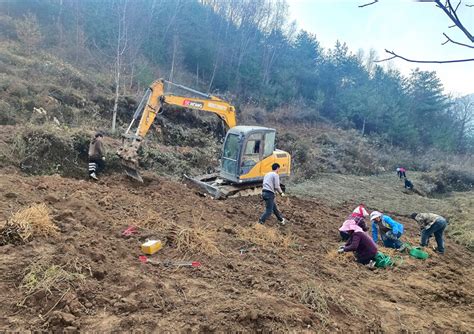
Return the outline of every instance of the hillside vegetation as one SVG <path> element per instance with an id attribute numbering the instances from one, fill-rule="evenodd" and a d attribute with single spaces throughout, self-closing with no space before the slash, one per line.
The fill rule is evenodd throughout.
<path id="1" fill-rule="evenodd" d="M 93 99 L 86 99 L 100 105 L 102 111 L 120 113 L 128 96 L 134 95 L 159 76 L 197 88 L 205 92 L 215 92 L 232 99 L 242 110 L 255 108 L 270 113 L 285 107 L 285 119 L 292 123 L 330 123 L 346 129 L 352 128 L 388 143 L 418 152 L 434 147 L 447 151 L 472 152 L 472 117 L 466 117 L 466 100 L 452 98 L 444 92 L 443 86 L 435 72 L 415 70 L 406 78 L 393 68 L 385 68 L 373 62 L 376 56 L 373 52 L 353 54 L 345 43 L 338 41 L 333 48 L 323 49 L 315 36 L 303 30 L 297 31 L 288 19 L 288 6 L 285 1 L 256 0 L 222 1 L 207 0 L 173 1 L 160 0 L 146 1 L 107 0 L 99 2 L 91 0 L 77 2 L 72 0 L 22 1 L 2 1 L 0 21 L 2 40 L 18 40 L 25 46 L 23 53 L 26 58 L 42 59 L 36 68 L 46 74 L 64 76 L 62 86 L 73 90 L 82 87 Z M 70 74 L 70 67 L 49 66 L 48 59 L 52 54 L 88 71 Z M 104 87 L 112 94 L 105 102 L 93 96 Z M 25 91 L 25 83 L 17 83 L 9 90 L 21 95 Z M 3 68 L 22 59 L 10 59 L 8 54 L 2 58 Z M 26 100 L 21 108 L 32 109 Z M 49 55 L 45 58 L 36 56 L 45 52 Z M 62 98 L 51 92 L 47 95 Z M 70 103 L 81 104 L 80 99 Z"/>

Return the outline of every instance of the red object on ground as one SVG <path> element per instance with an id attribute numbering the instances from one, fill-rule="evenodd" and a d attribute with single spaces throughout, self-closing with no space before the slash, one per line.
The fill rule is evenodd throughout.
<path id="1" fill-rule="evenodd" d="M 128 226 L 127 229 L 125 229 L 122 233 L 123 236 L 129 236 L 133 234 L 137 233 L 137 229 L 136 227 L 131 225 L 132 226 Z"/>
<path id="2" fill-rule="evenodd" d="M 139 256 L 139 261 L 142 263 L 146 263 L 148 260 L 149 259 L 145 256 Z"/>

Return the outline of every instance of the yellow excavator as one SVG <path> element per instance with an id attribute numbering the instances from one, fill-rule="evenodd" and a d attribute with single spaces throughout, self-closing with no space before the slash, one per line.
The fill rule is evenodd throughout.
<path id="1" fill-rule="evenodd" d="M 199 110 L 213 113 L 220 117 L 228 130 L 225 139 L 221 156 L 220 172 L 194 177 L 185 176 L 187 183 L 197 188 L 203 193 L 218 199 L 233 196 L 251 195 L 259 191 L 264 175 L 270 171 L 273 163 L 280 163 L 280 175 L 284 178 L 290 175 L 291 157 L 287 152 L 275 149 L 275 129 L 256 126 L 237 126 L 235 107 L 218 97 L 201 92 L 163 79 L 159 79 L 151 84 L 145 93 L 135 113 L 131 122 L 123 136 L 123 144 L 117 153 L 121 159 L 127 175 L 141 182 L 144 182 L 138 171 L 138 150 L 157 114 L 160 114 L 167 105 L 188 109 Z M 178 88 L 187 92 L 187 96 L 177 95 L 165 92 L 168 86 Z M 132 134 L 132 128 L 140 117 L 140 121 L 136 129 Z"/>

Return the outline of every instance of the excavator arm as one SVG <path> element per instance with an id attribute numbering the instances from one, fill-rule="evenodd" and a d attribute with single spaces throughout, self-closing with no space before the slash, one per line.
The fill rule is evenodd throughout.
<path id="1" fill-rule="evenodd" d="M 223 100 L 215 96 L 206 94 L 181 85 L 170 82 L 163 79 L 159 79 L 152 83 L 145 93 L 138 107 L 128 128 L 123 136 L 124 140 L 122 147 L 118 150 L 117 154 L 122 160 L 122 164 L 129 176 L 139 181 L 143 181 L 138 172 L 138 150 L 157 114 L 161 113 L 165 105 L 169 105 L 187 109 L 200 110 L 213 113 L 219 116 L 229 129 L 237 125 L 235 111 L 235 107 Z M 165 83 L 187 91 L 191 95 L 200 97 L 188 97 L 170 94 L 165 94 Z M 130 133 L 137 119 L 140 118 L 139 123 L 134 134 Z"/>

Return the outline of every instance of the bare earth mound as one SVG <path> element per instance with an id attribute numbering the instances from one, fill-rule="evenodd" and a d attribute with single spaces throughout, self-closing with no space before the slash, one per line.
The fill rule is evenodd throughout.
<path id="1" fill-rule="evenodd" d="M 281 208 L 291 223 L 284 227 L 277 227 L 273 219 L 267 227 L 256 228 L 252 226 L 262 209 L 262 203 L 255 197 L 216 201 L 198 196 L 182 185 L 162 178 L 149 177 L 144 186 L 137 186 L 121 176 L 106 177 L 97 184 L 54 176 L 25 177 L 9 173 L 0 175 L 0 221 L 7 221 L 15 212 L 34 203 L 46 203 L 54 223 L 60 231 L 59 235 L 33 237 L 31 241 L 18 245 L 9 244 L 0 247 L 0 328 L 8 330 L 92 330 L 96 331 L 129 330 L 271 331 L 306 330 L 374 332 L 423 331 L 474 331 L 473 261 L 468 250 L 448 239 L 446 256 L 433 255 L 426 262 L 405 257 L 400 267 L 371 271 L 354 263 L 349 256 L 337 256 L 334 252 L 338 244 L 337 228 L 350 208 L 343 206 L 331 208 L 317 201 L 291 198 L 282 201 Z M 197 268 L 142 264 L 138 259 L 141 243 L 148 238 L 158 238 L 165 242 L 164 248 L 151 257 L 154 261 L 199 261 L 203 264 Z M 407 225 L 407 236 L 416 240 L 416 227 L 405 219 L 398 218 Z M 138 225 L 138 233 L 126 238 L 120 234 L 129 225 Z"/>

